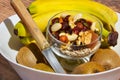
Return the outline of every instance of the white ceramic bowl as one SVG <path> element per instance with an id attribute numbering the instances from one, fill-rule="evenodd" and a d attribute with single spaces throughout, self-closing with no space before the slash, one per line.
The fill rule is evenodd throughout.
<path id="1" fill-rule="evenodd" d="M 23 80 L 120 80 L 120 67 L 106 71 L 98 73 L 92 74 L 75 75 L 71 74 L 65 74 L 55 73 L 47 72 L 39 70 L 34 69 L 21 65 L 16 62 L 16 56 L 19 48 L 22 46 L 21 43 L 20 43 L 18 38 L 14 35 L 13 30 L 13 25 L 15 25 L 19 20 L 18 16 L 16 15 L 14 15 L 10 17 L 3 21 L 0 25 L 0 51 L 1 55 L 5 57 L 12 66 Z M 120 36 L 119 34 L 118 45 L 113 48 L 116 52 L 120 54 L 120 47 L 119 49 L 120 43 Z M 119 33 L 120 29 L 119 27 L 120 25 L 120 14 L 118 13 L 119 20 L 117 24 L 116 25 L 116 29 Z"/>

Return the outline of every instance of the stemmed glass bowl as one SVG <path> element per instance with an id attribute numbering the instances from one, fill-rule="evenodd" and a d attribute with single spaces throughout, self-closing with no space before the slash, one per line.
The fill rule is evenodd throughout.
<path id="1" fill-rule="evenodd" d="M 103 25 L 101 21 L 96 17 L 95 16 L 88 13 L 83 12 L 79 11 L 69 10 L 71 11 L 65 11 L 55 14 L 49 21 L 47 26 L 46 37 L 48 41 L 52 47 L 51 47 L 53 51 L 58 58 L 58 59 L 64 68 L 69 71 L 72 71 L 73 68 L 78 65 L 85 62 L 89 61 L 90 56 L 96 52 L 100 47 L 101 43 L 102 29 Z M 81 22 L 82 24 L 82 29 L 81 27 Z M 67 41 L 66 39 L 67 36 Z M 66 25 L 66 29 L 65 27 Z M 81 29 L 79 29 L 80 27 Z M 62 35 L 62 39 L 61 37 Z M 74 63 L 74 67 L 73 65 Z"/>

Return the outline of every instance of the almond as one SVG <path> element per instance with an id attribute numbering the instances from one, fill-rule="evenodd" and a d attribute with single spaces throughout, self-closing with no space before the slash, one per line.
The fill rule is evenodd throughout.
<path id="1" fill-rule="evenodd" d="M 58 23 L 56 23 L 51 26 L 51 31 L 55 32 L 61 29 L 62 28 L 62 24 Z"/>
<path id="2" fill-rule="evenodd" d="M 77 39 L 78 35 L 74 33 L 73 34 L 69 35 L 71 34 L 66 34 L 66 36 L 67 36 L 69 41 L 73 41 Z"/>
<path id="3" fill-rule="evenodd" d="M 61 32 L 59 35 L 59 36 L 66 35 L 66 33 L 65 32 Z"/>
<path id="4" fill-rule="evenodd" d="M 99 31 L 99 30 L 96 26 L 96 22 L 93 22 L 91 26 L 91 30 L 94 31 Z"/>
<path id="5" fill-rule="evenodd" d="M 67 13 L 63 13 L 63 15 L 62 13 L 60 17 L 64 18 L 69 15 Z"/>
<path id="6" fill-rule="evenodd" d="M 74 21 L 75 23 L 78 19 L 82 18 L 82 14 L 78 14 L 74 16 Z"/>

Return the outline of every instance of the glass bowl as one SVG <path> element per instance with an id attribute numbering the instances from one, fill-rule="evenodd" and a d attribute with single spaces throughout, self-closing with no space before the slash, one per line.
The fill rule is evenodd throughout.
<path id="1" fill-rule="evenodd" d="M 63 64 L 67 59 L 67 63 L 74 64 L 76 61 L 76 64 L 80 64 L 85 62 L 88 61 L 87 58 L 89 59 L 90 56 L 96 52 L 99 48 L 101 44 L 101 40 L 102 28 L 103 25 L 101 21 L 93 15 L 86 13 L 78 11 L 65 11 L 58 13 L 53 16 L 49 21 L 47 26 L 46 37 L 48 41 L 52 47 L 51 48 L 60 61 L 61 61 L 61 59 Z M 71 67 L 70 71 L 72 69 Z"/>

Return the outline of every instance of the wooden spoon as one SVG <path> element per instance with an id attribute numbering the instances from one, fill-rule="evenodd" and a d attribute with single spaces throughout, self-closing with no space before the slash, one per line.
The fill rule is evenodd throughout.
<path id="1" fill-rule="evenodd" d="M 25 28 L 28 29 L 28 30 L 31 34 L 34 39 L 36 40 L 37 44 L 37 45 L 41 51 L 44 56 L 55 71 L 55 72 L 60 73 L 66 73 L 63 68 L 59 62 L 51 49 L 51 47 L 47 40 L 46 39 L 43 34 L 37 26 L 33 20 L 31 16 L 24 5 L 21 1 L 22 0 L 11 0 L 11 4 L 13 8 L 21 19 L 24 24 L 25 24 Z"/>

